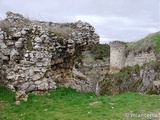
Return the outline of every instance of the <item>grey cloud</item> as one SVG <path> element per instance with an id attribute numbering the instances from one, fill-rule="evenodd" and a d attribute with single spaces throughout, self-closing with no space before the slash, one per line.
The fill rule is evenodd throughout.
<path id="1" fill-rule="evenodd" d="M 56 22 L 74 22 L 80 19 L 84 21 L 88 22 L 95 26 L 97 32 L 101 38 L 101 43 L 108 42 L 117 39 L 125 41 L 132 41 L 137 40 L 152 32 L 160 31 L 160 0 L 97 0 L 78 0 L 80 1 L 70 0 L 65 1 L 63 0 L 30 0 L 26 1 L 16 0 L 13 1 L 9 0 L 0 0 L 0 17 L 4 15 L 7 11 L 11 11 L 20 13 L 32 19 L 44 20 Z"/>

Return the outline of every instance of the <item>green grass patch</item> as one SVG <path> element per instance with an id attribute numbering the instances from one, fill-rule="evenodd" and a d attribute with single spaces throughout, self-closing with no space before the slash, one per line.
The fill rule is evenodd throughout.
<path id="1" fill-rule="evenodd" d="M 123 116 L 127 113 L 131 114 L 132 113 L 138 114 L 143 113 L 147 114 L 148 113 L 158 113 L 160 109 L 159 107 L 160 101 L 160 96 L 156 95 L 144 95 L 136 93 L 126 92 L 128 93 L 118 95 L 110 96 L 106 96 L 96 97 L 95 94 L 91 93 L 81 93 L 69 88 L 65 88 L 59 87 L 57 90 L 41 96 L 31 94 L 29 95 L 29 99 L 27 102 L 23 102 L 19 105 L 15 105 L 14 102 L 14 93 L 8 90 L 3 87 L 0 87 L 0 106 L 4 106 L 0 108 L 0 119 L 3 120 L 58 120 L 95 120 L 124 119 L 128 119 Z M 97 104 L 89 105 L 94 102 L 99 102 L 99 104 Z M 129 119 L 133 120 L 137 118 L 129 118 Z"/>

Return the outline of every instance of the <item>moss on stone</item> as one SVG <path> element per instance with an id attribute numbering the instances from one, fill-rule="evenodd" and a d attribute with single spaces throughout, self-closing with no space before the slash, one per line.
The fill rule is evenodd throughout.
<path id="1" fill-rule="evenodd" d="M 26 48 L 31 51 L 33 50 L 32 40 L 30 39 L 26 40 L 26 41 L 25 45 L 26 43 Z"/>
<path id="2" fill-rule="evenodd" d="M 145 66 L 146 66 L 150 67 L 156 71 L 160 71 L 160 61 L 153 61 L 149 63 L 144 65 Z"/>
<path id="3" fill-rule="evenodd" d="M 138 90 L 138 86 L 140 85 L 142 81 L 140 77 L 140 69 L 139 65 L 134 65 L 136 66 L 128 66 L 121 69 L 120 72 L 112 74 L 108 74 L 108 72 L 105 77 L 102 81 L 99 82 L 99 85 L 101 89 L 100 90 L 100 94 L 102 95 L 109 94 L 107 93 L 112 94 L 117 94 L 122 93 L 128 91 L 132 91 L 136 92 Z M 134 75 L 135 75 L 139 78 L 135 80 Z"/>
<path id="4" fill-rule="evenodd" d="M 140 67 L 137 63 L 134 67 L 134 68 L 137 74 L 140 70 Z"/>

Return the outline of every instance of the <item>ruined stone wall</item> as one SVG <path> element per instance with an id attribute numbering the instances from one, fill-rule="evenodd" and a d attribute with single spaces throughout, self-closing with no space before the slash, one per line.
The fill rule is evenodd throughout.
<path id="1" fill-rule="evenodd" d="M 124 68 L 125 62 L 125 43 L 118 41 L 113 41 L 115 42 L 110 42 L 110 72 L 114 72 L 119 71 L 123 66 Z"/>
<path id="2" fill-rule="evenodd" d="M 100 95 L 113 94 L 117 94 L 124 93 L 128 91 L 135 92 L 151 94 L 160 94 L 160 69 L 159 64 L 160 66 L 160 61 L 156 61 L 151 63 L 146 64 L 138 69 L 137 70 L 136 66 L 130 67 L 129 66 L 123 69 L 123 72 L 112 74 L 110 74 L 106 75 L 102 81 L 99 81 L 98 86 L 99 93 Z"/>
<path id="3" fill-rule="evenodd" d="M 130 52 L 127 57 L 125 62 L 125 66 L 133 66 L 137 64 L 141 66 L 145 63 L 151 62 L 152 61 L 156 61 L 156 56 L 154 52 L 155 51 L 150 50 L 152 51 L 146 52 L 142 52 L 138 54 L 134 54 L 134 52 Z"/>
<path id="4" fill-rule="evenodd" d="M 109 60 L 107 59 L 99 60 L 101 59 L 95 59 L 94 53 L 93 55 L 90 51 L 85 51 L 82 53 L 81 60 L 76 60 L 75 64 L 75 68 L 73 72 L 74 74 L 74 79 L 71 84 L 70 87 L 75 89 L 75 87 L 78 91 L 87 92 L 96 92 L 96 85 L 98 81 L 102 79 L 107 72 L 109 72 Z"/>
<path id="5" fill-rule="evenodd" d="M 133 53 L 135 52 L 134 51 L 130 51 L 127 55 L 126 52 L 125 43 L 119 41 L 115 41 L 110 43 L 110 70 L 111 74 L 113 71 L 113 73 L 117 72 L 122 68 L 126 66 L 133 66 L 137 64 L 141 66 L 145 63 L 151 62 L 152 61 L 156 61 L 156 56 L 154 51 L 152 50 L 144 52 L 146 51 L 139 52 L 138 54 Z"/>
<path id="6" fill-rule="evenodd" d="M 10 12 L 7 13 L 7 18 L 0 22 L 0 75 L 1 73 L 0 81 L 0 85 L 6 86 L 14 91 L 21 93 L 35 92 L 36 93 L 43 93 L 47 91 L 52 90 L 56 88 L 56 83 L 60 84 L 63 83 L 69 83 L 73 78 L 73 71 L 74 59 L 80 55 L 83 50 L 89 49 L 93 45 L 99 43 L 99 36 L 95 32 L 94 28 L 90 24 L 79 21 L 75 23 L 67 23 L 61 24 L 49 22 L 32 21 L 25 18 L 21 15 Z M 18 92 L 22 90 L 24 92 Z"/>

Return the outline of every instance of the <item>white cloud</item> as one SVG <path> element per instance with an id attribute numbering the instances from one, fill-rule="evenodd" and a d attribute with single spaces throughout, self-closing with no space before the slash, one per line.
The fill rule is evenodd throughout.
<path id="1" fill-rule="evenodd" d="M 159 29 L 154 28 L 148 28 L 149 33 L 154 33 L 160 30 L 157 30 Z"/>
<path id="2" fill-rule="evenodd" d="M 127 25 L 130 24 L 134 23 L 134 21 L 126 17 L 111 16 L 105 16 L 91 15 L 79 15 L 75 16 L 75 19 L 78 20 L 86 21 L 90 23 L 95 23 L 101 25 L 108 22 L 120 22 Z"/>
<path id="3" fill-rule="evenodd" d="M 100 16 L 89 16 L 83 15 L 79 15 L 74 17 L 76 18 L 74 19 L 79 20 L 86 21 L 86 22 L 99 24 L 103 24 L 105 20 L 105 18 Z"/>
<path id="4" fill-rule="evenodd" d="M 108 42 L 112 40 L 113 39 L 103 38 L 101 36 L 100 41 L 101 44 L 108 43 L 110 43 Z"/>

